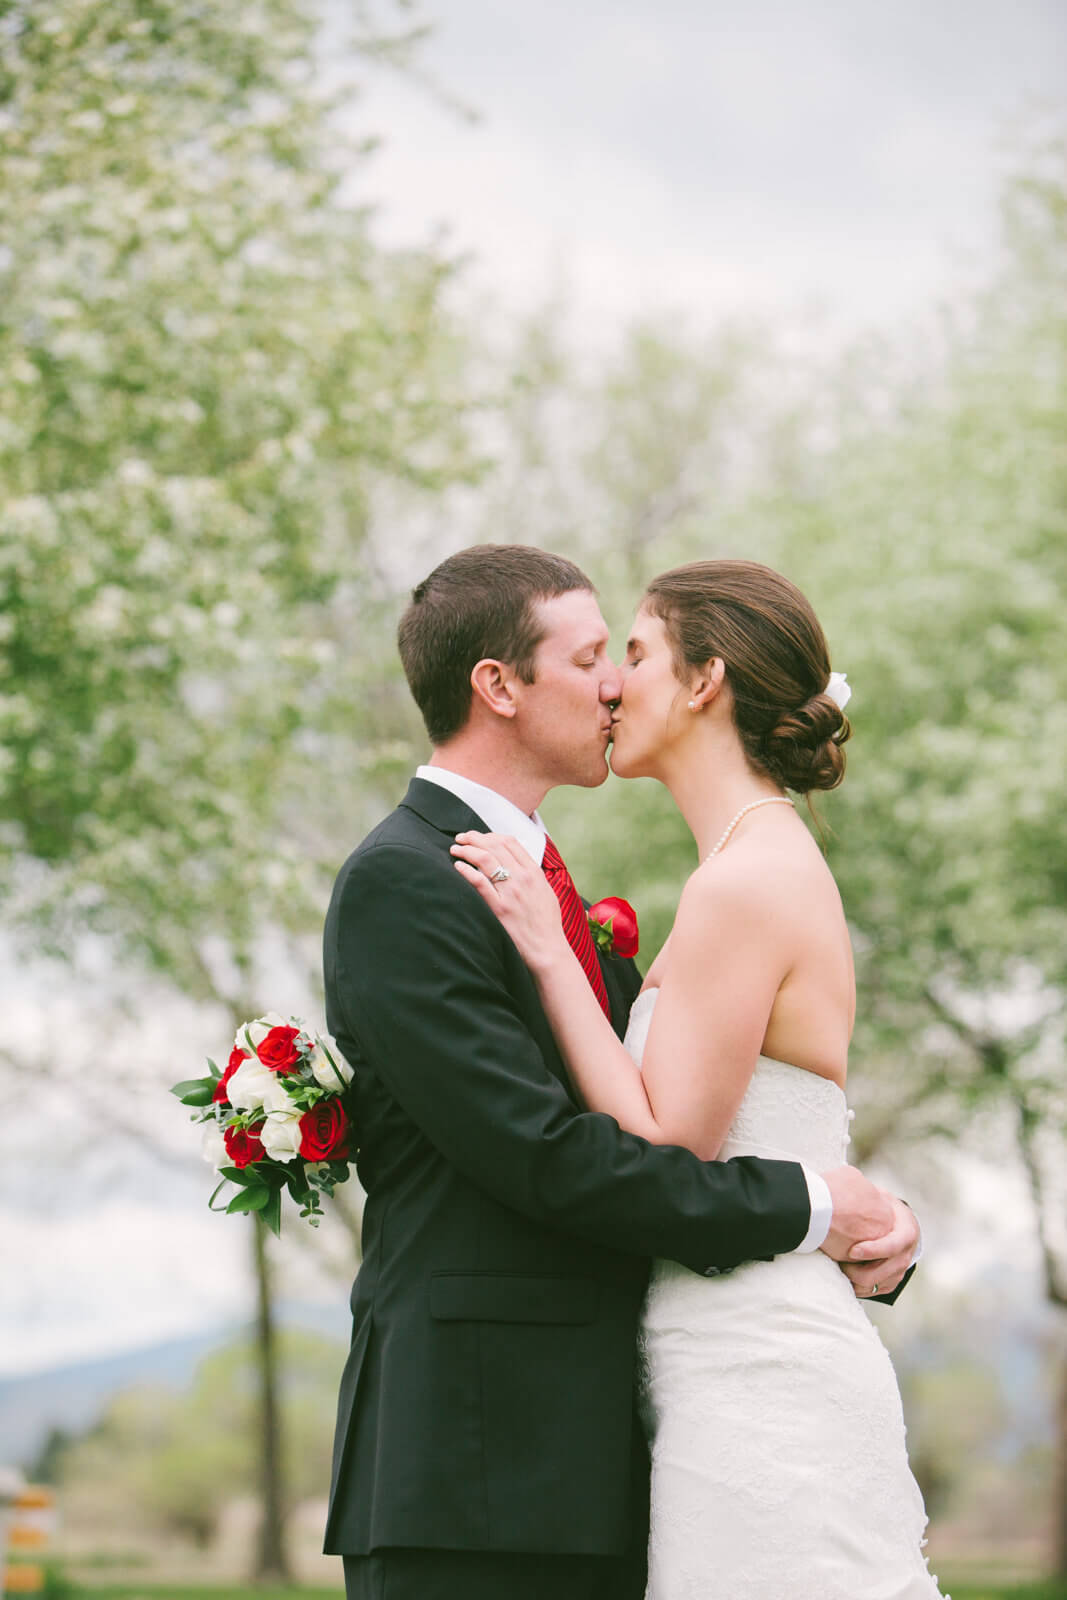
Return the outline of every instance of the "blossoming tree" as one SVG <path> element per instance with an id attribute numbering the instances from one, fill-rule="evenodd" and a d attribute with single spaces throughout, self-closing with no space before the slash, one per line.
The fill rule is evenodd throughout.
<path id="1" fill-rule="evenodd" d="M 233 1023 L 264 1009 L 253 987 L 263 929 L 288 933 L 295 971 L 310 968 L 304 940 L 320 924 L 325 884 L 396 734 L 389 677 L 377 669 L 379 553 L 369 535 L 371 502 L 383 480 L 434 488 L 464 469 L 462 361 L 440 301 L 451 268 L 433 253 L 386 254 L 375 247 L 365 213 L 341 197 L 342 180 L 358 176 L 359 149 L 343 133 L 316 59 L 317 8 L 307 0 L 254 0 L 253 4 L 10 0 L 0 19 L 0 901 L 19 942 L 69 954 L 86 928 L 103 937 L 132 971 L 150 966 L 186 997 L 228 1008 Z M 268 1382 L 261 1575 L 285 1568 Z M 349 8 L 364 48 L 402 60 L 405 40 L 371 4 Z M 264 1351 L 271 1339 L 262 1234 L 256 1229 Z"/>

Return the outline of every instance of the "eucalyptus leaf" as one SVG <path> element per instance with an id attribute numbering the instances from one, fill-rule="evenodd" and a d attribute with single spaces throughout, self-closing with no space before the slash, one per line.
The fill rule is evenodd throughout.
<path id="1" fill-rule="evenodd" d="M 227 1207 L 216 1207 L 215 1201 L 220 1192 L 226 1187 L 226 1183 L 230 1181 L 228 1177 L 224 1176 L 222 1181 L 216 1186 L 211 1195 L 208 1202 L 208 1209 L 215 1211 L 224 1211 Z"/>

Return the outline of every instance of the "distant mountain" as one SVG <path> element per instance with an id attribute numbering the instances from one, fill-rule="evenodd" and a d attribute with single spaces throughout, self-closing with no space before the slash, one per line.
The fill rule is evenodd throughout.
<path id="1" fill-rule="evenodd" d="M 251 1330 L 249 1323 L 233 1322 L 218 1325 L 201 1333 L 119 1353 L 113 1356 L 0 1379 L 0 1465 L 16 1465 L 25 1470 L 33 1463 L 53 1427 L 75 1435 L 93 1425 L 114 1395 L 136 1384 L 158 1383 L 179 1391 L 189 1386 L 201 1361 L 214 1351 Z M 306 1329 L 344 1342 L 350 1323 L 342 1296 L 337 1308 L 284 1302 L 277 1308 L 280 1325 Z"/>

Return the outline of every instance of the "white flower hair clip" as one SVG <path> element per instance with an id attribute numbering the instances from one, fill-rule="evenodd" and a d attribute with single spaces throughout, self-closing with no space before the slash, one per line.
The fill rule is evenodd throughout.
<path id="1" fill-rule="evenodd" d="M 824 693 L 843 712 L 851 697 L 852 690 L 847 681 L 847 674 L 834 671 L 830 675 Z"/>

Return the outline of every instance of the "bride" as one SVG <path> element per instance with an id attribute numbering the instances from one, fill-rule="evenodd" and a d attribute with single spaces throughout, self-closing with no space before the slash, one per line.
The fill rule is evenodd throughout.
<path id="1" fill-rule="evenodd" d="M 521 846 L 499 835 L 460 834 L 457 867 L 502 920 L 535 978 L 547 1014 L 583 1103 L 651 1142 L 685 1145 L 707 1160 L 749 1154 L 801 1160 L 818 1171 L 842 1163 L 849 1125 L 844 1089 L 855 998 L 849 934 L 837 888 L 819 849 L 785 793 L 834 788 L 844 775 L 845 698 L 811 605 L 787 579 L 753 562 L 709 560 L 664 573 L 647 587 L 627 645 L 622 694 L 614 713 L 612 768 L 621 778 L 654 777 L 668 788 L 694 837 L 699 863 L 683 890 L 672 931 L 649 971 L 620 1045 L 563 933 L 557 897 Z M 940 1593 L 921 1553 L 926 1515 L 907 1461 L 898 1389 L 888 1356 L 847 1281 L 830 1257 L 818 1252 L 749 1263 L 714 1281 L 665 1260 L 654 1266 L 640 1334 L 653 1468 L 648 1600 L 929 1600 Z M 502 863 L 509 876 L 492 884 L 482 869 Z"/>

